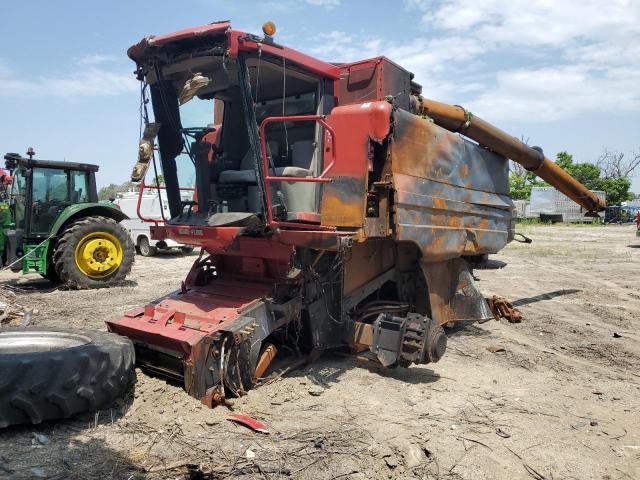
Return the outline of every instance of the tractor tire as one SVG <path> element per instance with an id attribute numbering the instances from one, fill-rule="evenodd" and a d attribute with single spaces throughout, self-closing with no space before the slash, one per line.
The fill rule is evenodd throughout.
<path id="1" fill-rule="evenodd" d="M 60 283 L 60 279 L 55 269 L 55 265 L 50 261 L 49 260 L 47 267 L 47 273 L 45 274 L 41 274 L 43 273 L 39 274 L 44 278 L 55 284 Z M 55 251 L 55 246 L 54 249 Z"/>
<path id="2" fill-rule="evenodd" d="M 138 248 L 141 255 L 145 257 L 151 257 L 157 255 L 157 247 L 150 245 L 149 240 L 145 237 L 141 237 L 138 243 Z"/>
<path id="3" fill-rule="evenodd" d="M 75 414 L 93 411 L 107 407 L 115 400 L 123 396 L 133 382 L 135 357 L 133 344 L 125 337 L 105 332 L 33 327 L 20 328 L 8 328 L 0 330 L 0 428 L 20 424 L 37 424 L 47 420 L 70 417 Z"/>
<path id="4" fill-rule="evenodd" d="M 135 258 L 134 245 L 128 233 L 124 227 L 111 218 L 97 216 L 83 218 L 69 225 L 59 238 L 53 254 L 53 262 L 55 266 L 55 270 L 60 280 L 70 288 L 80 289 L 108 287 L 121 283 L 130 271 Z"/>

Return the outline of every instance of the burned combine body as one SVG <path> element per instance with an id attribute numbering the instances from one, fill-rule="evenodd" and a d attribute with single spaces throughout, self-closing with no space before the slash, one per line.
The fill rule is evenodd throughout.
<path id="1" fill-rule="evenodd" d="M 146 112 L 148 90 L 155 120 L 144 118 L 147 125 L 133 179 L 140 179 L 154 162 L 153 149 L 156 134 L 171 216 L 163 227 L 152 227 L 154 238 L 200 245 L 203 250 L 179 290 L 107 323 L 110 329 L 133 339 L 141 366 L 182 382 L 189 393 L 210 405 L 251 389 L 277 351 L 299 354 L 334 348 L 370 351 L 385 367 L 438 361 L 447 346 L 442 326 L 461 320 L 484 321 L 493 316 L 475 284 L 466 257 L 497 252 L 513 238 L 515 217 L 508 193 L 508 151 L 484 137 L 479 145 L 453 132 L 474 132 L 476 119 L 463 109 L 463 121 L 438 109 L 423 98 L 412 74 L 383 57 L 340 66 L 326 63 L 277 44 L 269 37 L 261 38 L 231 29 L 226 21 L 163 36 L 147 38 L 128 50 L 143 86 L 143 106 Z M 195 171 L 196 196 L 185 202 L 180 193 L 184 162 Z M 547 167 L 537 151 L 523 145 L 519 161 L 532 170 Z"/>

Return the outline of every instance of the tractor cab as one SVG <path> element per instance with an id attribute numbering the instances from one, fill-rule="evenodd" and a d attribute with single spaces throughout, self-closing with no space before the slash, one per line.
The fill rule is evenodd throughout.
<path id="1" fill-rule="evenodd" d="M 5 155 L 6 167 L 12 174 L 12 184 L 10 192 L 10 207 L 16 230 L 26 239 L 35 240 L 39 239 L 43 240 L 48 237 L 54 224 L 65 209 L 72 205 L 98 201 L 95 177 L 99 167 L 96 165 L 25 158 L 17 154 L 10 153 Z"/>

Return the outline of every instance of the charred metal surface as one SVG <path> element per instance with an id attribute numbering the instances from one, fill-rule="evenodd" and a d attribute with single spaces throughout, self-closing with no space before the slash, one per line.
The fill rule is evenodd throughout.
<path id="1" fill-rule="evenodd" d="M 396 103 L 401 109 L 410 110 L 410 95 L 398 95 L 399 92 L 407 92 L 411 90 L 411 80 L 414 75 L 385 57 L 377 57 L 372 59 L 346 64 L 340 66 L 339 97 L 340 104 L 358 103 L 383 100 L 388 96 L 396 97 Z"/>
<path id="2" fill-rule="evenodd" d="M 346 332 L 346 341 L 353 346 L 366 346 L 375 355 L 383 366 L 388 367 L 399 365 L 406 366 L 414 363 L 423 364 L 439 361 L 446 349 L 447 339 L 442 327 L 433 320 L 416 313 L 408 313 L 401 317 L 381 312 L 372 323 L 352 322 Z"/>
<path id="3" fill-rule="evenodd" d="M 321 220 L 323 225 L 331 225 L 349 227 L 361 227 L 364 220 L 364 207 L 366 195 L 366 185 L 363 177 L 351 176 L 334 176 L 330 185 L 324 185 L 321 206 Z"/>
<path id="4" fill-rule="evenodd" d="M 365 242 L 354 244 L 350 251 L 349 257 L 345 262 L 345 270 L 344 291 L 347 296 L 354 294 L 357 290 L 362 288 L 373 279 L 393 268 L 395 262 L 394 245 L 392 239 L 371 239 Z"/>
<path id="5" fill-rule="evenodd" d="M 417 116 L 398 110 L 395 114 L 394 135 L 391 150 L 391 170 L 393 174 L 396 239 L 416 242 L 422 251 L 424 261 L 440 261 L 465 255 L 497 252 L 506 245 L 512 232 L 512 202 L 508 195 L 508 161 Z"/>
<path id="6" fill-rule="evenodd" d="M 440 262 L 419 262 L 427 283 L 432 318 L 442 325 L 458 321 L 475 321 L 484 322 L 494 317 L 486 301 L 477 287 L 473 278 L 469 265 L 463 259 L 458 258 Z"/>

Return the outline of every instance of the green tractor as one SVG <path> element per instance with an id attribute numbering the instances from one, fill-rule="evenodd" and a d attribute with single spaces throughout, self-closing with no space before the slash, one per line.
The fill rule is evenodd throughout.
<path id="1" fill-rule="evenodd" d="M 134 260 L 134 246 L 127 231 L 119 222 L 128 217 L 110 202 L 98 202 L 95 175 L 99 166 L 88 164 L 33 159 L 34 151 L 30 148 L 27 152 L 29 159 L 14 153 L 5 154 L 7 172 L 0 171 L 0 249 L 3 265 L 17 272 L 27 273 L 34 271 L 52 281 L 61 282 L 72 288 L 95 288 L 111 286 L 122 281 L 130 271 Z"/>

